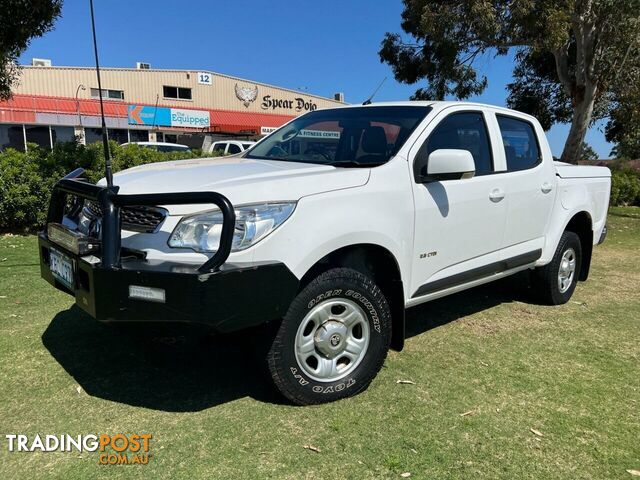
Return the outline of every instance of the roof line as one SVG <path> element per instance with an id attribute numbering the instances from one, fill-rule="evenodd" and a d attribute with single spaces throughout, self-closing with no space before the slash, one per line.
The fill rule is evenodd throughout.
<path id="1" fill-rule="evenodd" d="M 332 98 L 310 93 L 303 92 L 289 88 L 256 81 L 204 69 L 200 70 L 195 69 L 160 69 L 156 68 L 150 69 L 140 69 L 128 67 L 101 67 L 101 71 L 122 71 L 145 72 L 184 72 L 193 73 L 202 72 L 239 81 L 290 92 L 311 97 L 332 101 L 345 106 L 346 102 L 340 102 Z M 95 70 L 95 67 L 85 66 L 45 66 L 21 65 L 20 68 L 49 70 L 62 69 Z"/>

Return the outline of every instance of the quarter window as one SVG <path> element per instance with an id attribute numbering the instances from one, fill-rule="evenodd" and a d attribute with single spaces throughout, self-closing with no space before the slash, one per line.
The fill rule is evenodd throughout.
<path id="1" fill-rule="evenodd" d="M 192 92 L 191 88 L 180 87 L 168 86 L 163 86 L 163 97 L 166 98 L 190 100 L 192 99 Z"/>
<path id="2" fill-rule="evenodd" d="M 427 155 L 438 149 L 459 149 L 468 151 L 473 155 L 476 171 L 475 176 L 493 173 L 493 165 L 488 134 L 482 113 L 478 112 L 461 112 L 449 115 L 436 127 L 427 140 Z"/>
<path id="3" fill-rule="evenodd" d="M 518 171 L 531 168 L 538 164 L 540 160 L 540 154 L 536 136 L 532 125 L 526 121 L 507 116 L 497 115 L 498 122 L 504 147 L 507 165 L 507 171 Z"/>

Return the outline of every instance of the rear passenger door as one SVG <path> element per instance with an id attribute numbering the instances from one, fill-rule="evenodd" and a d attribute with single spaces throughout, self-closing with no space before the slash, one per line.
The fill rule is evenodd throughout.
<path id="1" fill-rule="evenodd" d="M 506 167 L 506 172 L 502 174 L 507 180 L 506 184 L 507 216 L 503 246 L 503 257 L 508 257 L 525 254 L 536 251 L 544 246 L 545 233 L 555 197 L 555 172 L 550 155 L 547 161 L 543 161 L 542 143 L 538 139 L 544 134 L 540 127 L 524 118 L 500 113 L 495 113 L 495 119 L 499 130 Z"/>

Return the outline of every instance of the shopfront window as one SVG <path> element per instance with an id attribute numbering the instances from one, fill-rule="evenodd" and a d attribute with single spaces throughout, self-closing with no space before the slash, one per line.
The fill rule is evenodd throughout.
<path id="1" fill-rule="evenodd" d="M 51 148 L 51 141 L 50 134 L 48 126 L 34 126 L 29 125 L 25 126 L 26 136 L 27 143 L 34 143 L 43 148 Z"/>
<path id="2" fill-rule="evenodd" d="M 120 144 L 128 142 L 128 129 L 108 129 L 108 138 Z M 102 141 L 102 132 L 101 128 L 85 128 L 85 142 L 87 145 L 93 143 Z"/>
<path id="3" fill-rule="evenodd" d="M 108 129 L 108 134 L 109 140 L 115 141 L 119 144 L 127 143 L 129 140 L 128 133 L 128 129 Z"/>
<path id="4" fill-rule="evenodd" d="M 71 142 L 75 140 L 75 132 L 73 127 L 61 126 L 51 126 L 51 136 L 54 146 L 56 143 L 67 142 Z"/>
<path id="5" fill-rule="evenodd" d="M 102 140 L 102 136 L 101 129 L 99 128 L 85 128 L 85 143 L 88 145 Z"/>
<path id="6" fill-rule="evenodd" d="M 147 130 L 135 130 L 131 129 L 133 130 L 129 130 L 129 134 L 130 142 L 145 142 L 149 141 L 149 131 Z"/>
<path id="7" fill-rule="evenodd" d="M 23 127 L 22 125 L 0 124 L 0 151 L 9 148 L 15 148 L 13 149 L 24 151 L 24 138 Z"/>

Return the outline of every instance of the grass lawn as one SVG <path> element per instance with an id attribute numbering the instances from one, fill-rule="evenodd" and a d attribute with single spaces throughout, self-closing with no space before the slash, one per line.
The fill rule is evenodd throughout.
<path id="1" fill-rule="evenodd" d="M 81 478 L 98 476 L 164 478 L 305 478 L 324 479 L 399 478 L 408 472 L 415 479 L 454 478 L 633 478 L 626 470 L 640 468 L 640 208 L 611 208 L 607 242 L 595 249 L 590 280 L 579 285 L 571 302 L 558 308 L 533 304 L 525 276 L 520 275 L 411 309 L 408 313 L 408 338 L 403 353 L 391 352 L 383 369 L 367 391 L 355 398 L 319 407 L 288 406 L 273 392 L 260 360 L 262 330 L 209 339 L 195 328 L 150 329 L 113 327 L 95 322 L 72 305 L 71 298 L 51 288 L 40 278 L 35 237 L 0 236 L 0 479 L 44 477 Z M 98 453 L 9 453 L 4 434 L 121 433 L 152 433 L 149 465 L 98 465 Z M 410 380 L 415 384 L 398 384 L 397 380 Z"/>

